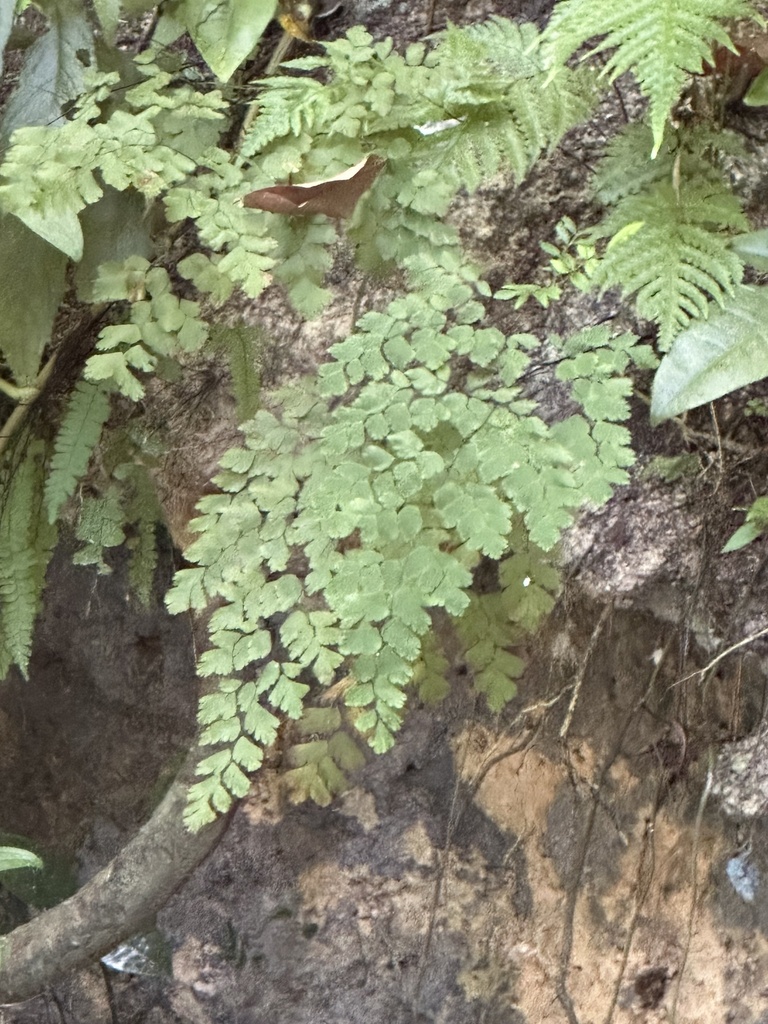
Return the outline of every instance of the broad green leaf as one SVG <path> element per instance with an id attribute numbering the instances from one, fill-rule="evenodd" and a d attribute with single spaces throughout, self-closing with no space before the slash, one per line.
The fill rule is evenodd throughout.
<path id="1" fill-rule="evenodd" d="M 49 209 L 44 212 L 28 207 L 15 210 L 16 215 L 36 234 L 76 262 L 83 256 L 83 234 L 77 214 L 72 208 Z"/>
<path id="2" fill-rule="evenodd" d="M 120 9 L 120 0 L 93 0 L 94 7 L 103 31 L 104 38 L 110 44 L 114 42 L 116 32 L 119 19 Z"/>
<path id="3" fill-rule="evenodd" d="M 188 30 L 195 44 L 206 62 L 219 79 L 226 82 L 242 62 L 250 55 L 273 16 L 276 8 L 276 0 L 185 0 L 184 11 Z"/>
<path id="4" fill-rule="evenodd" d="M 131 189 L 121 192 L 106 185 L 101 199 L 85 207 L 80 216 L 84 242 L 82 258 L 76 270 L 75 279 L 80 300 L 90 302 L 96 298 L 93 287 L 96 280 L 99 266 L 111 261 L 120 263 L 132 256 L 151 257 L 153 249 L 146 214 L 147 202 L 143 196 Z"/>
<path id="5" fill-rule="evenodd" d="M 66 257 L 11 214 L 0 218 L 0 305 L 2 312 L 0 319 L 0 349 L 17 385 L 29 385 L 37 375 L 43 350 L 50 340 L 54 319 L 65 290 Z"/>
<path id="6" fill-rule="evenodd" d="M 715 309 L 707 320 L 689 327 L 677 336 L 670 351 L 662 360 L 653 384 L 651 411 L 651 420 L 655 424 L 695 407 L 714 400 L 730 392 L 768 376 L 768 287 L 745 287 L 738 290 L 735 297 L 727 302 L 723 311 Z"/>
<path id="7" fill-rule="evenodd" d="M 0 147 L 5 147 L 14 129 L 28 125 L 49 125 L 61 120 L 63 107 L 83 92 L 86 69 L 94 63 L 94 37 L 83 6 L 75 0 L 57 0 L 48 5 L 49 29 L 29 48 L 16 89 L 7 104 L 0 126 Z"/>
<path id="8" fill-rule="evenodd" d="M 30 867 L 36 869 L 40 869 L 44 866 L 42 860 L 32 852 L 21 848 L 2 846 L 0 849 L 0 872 Z"/>
<path id="9" fill-rule="evenodd" d="M 9 0 L 5 0 L 5 3 L 0 4 L 0 76 L 2 76 L 3 68 L 3 53 L 10 34 L 14 19 L 14 5 Z"/>
<path id="10" fill-rule="evenodd" d="M 768 229 L 762 229 L 736 236 L 732 241 L 732 247 L 746 263 L 761 271 L 768 271 Z"/>

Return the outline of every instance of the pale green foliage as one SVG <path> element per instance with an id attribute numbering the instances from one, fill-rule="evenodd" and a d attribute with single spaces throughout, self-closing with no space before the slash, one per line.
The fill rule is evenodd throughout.
<path id="1" fill-rule="evenodd" d="M 523 51 L 536 40 L 535 30 L 498 19 L 482 29 L 450 30 L 433 52 L 415 44 L 402 56 L 394 52 L 391 41 L 375 42 L 362 26 L 326 45 L 326 56 L 290 61 L 285 67 L 304 70 L 326 68 L 328 79 L 325 85 L 310 77 L 277 77 L 264 82 L 257 116 L 241 147 L 241 158 L 254 164 L 238 174 L 230 161 L 209 162 L 210 174 L 170 190 L 166 202 L 171 218 L 194 217 L 202 239 L 215 250 L 229 249 L 217 268 L 254 296 L 263 288 L 271 268 L 300 312 L 314 316 L 329 297 L 322 284 L 336 230 L 324 217 L 292 219 L 232 205 L 244 192 L 290 177 L 295 181 L 323 179 L 357 163 L 371 149 L 387 157 L 387 166 L 369 194 L 361 202 L 349 230 L 363 268 L 376 269 L 393 261 L 401 264 L 427 244 L 434 250 L 457 247 L 457 233 L 442 220 L 459 188 L 473 190 L 498 171 L 509 167 L 519 181 L 539 154 L 553 145 L 586 112 L 594 94 L 589 79 L 564 70 L 542 101 L 541 90 L 545 76 L 537 60 Z M 445 130 L 423 134 L 416 127 L 447 123 Z"/>
<path id="2" fill-rule="evenodd" d="M 170 185 L 194 172 L 197 159 L 216 139 L 223 103 L 220 93 L 198 93 L 189 86 L 176 83 L 172 74 L 147 61 L 139 69 L 145 80 L 125 89 L 116 72 L 91 74 L 90 91 L 82 98 L 76 118 L 54 129 L 46 126 L 18 128 L 3 164 L 3 183 L 0 187 L 0 206 L 74 260 L 79 260 L 83 254 L 83 233 L 77 216 L 83 208 L 102 197 L 102 182 L 120 191 L 132 186 L 147 197 L 155 197 Z M 123 88 L 122 103 L 105 120 L 102 110 L 114 86 Z"/>
<path id="3" fill-rule="evenodd" d="M 721 307 L 742 279 L 743 261 L 729 244 L 729 233 L 745 229 L 748 223 L 719 163 L 723 152 L 740 152 L 726 132 L 721 139 L 706 131 L 678 132 L 666 142 L 658 157 L 637 173 L 637 149 L 649 130 L 635 125 L 611 146 L 596 180 L 597 193 L 614 204 L 594 234 L 612 239 L 591 279 L 599 287 L 619 286 L 627 296 L 634 294 L 638 313 L 660 325 L 659 345 L 666 350 L 677 333 L 695 319 L 706 318 L 710 299 Z"/>
<path id="4" fill-rule="evenodd" d="M 602 72 L 613 80 L 630 70 L 634 73 L 643 92 L 649 99 L 654 156 L 660 148 L 670 110 L 677 102 L 690 75 L 702 72 L 702 63 L 711 57 L 713 42 L 734 48 L 722 23 L 728 18 L 756 17 L 757 6 L 749 0 L 638 0 L 632 4 L 621 0 L 562 0 L 556 5 L 545 35 L 545 48 L 555 69 L 560 67 L 589 40 L 600 37 L 590 53 L 612 51 Z"/>
<path id="5" fill-rule="evenodd" d="M 130 323 L 110 325 L 101 331 L 97 345 L 97 354 L 90 356 L 86 363 L 84 373 L 87 380 L 103 382 L 134 400 L 142 397 L 144 390 L 136 371 L 162 373 L 163 362 L 185 352 L 194 352 L 202 346 L 207 337 L 207 327 L 199 316 L 199 303 L 188 299 L 180 299 L 172 293 L 169 275 L 163 267 L 153 267 L 143 257 L 131 257 L 122 264 L 102 263 L 93 291 L 95 298 L 107 301 L 130 299 Z"/>
<path id="6" fill-rule="evenodd" d="M 209 625 L 212 648 L 200 655 L 199 672 L 221 677 L 220 688 L 201 703 L 202 743 L 226 745 L 199 766 L 204 778 L 193 790 L 188 821 L 195 826 L 226 807 L 243 785 L 237 743 L 246 738 L 248 757 L 275 738 L 280 713 L 298 719 L 313 683 L 327 686 L 341 670 L 356 682 L 343 693 L 347 706 L 357 710 L 355 725 L 377 752 L 388 749 L 401 722 L 409 683 L 428 674 L 435 654 L 422 649 L 432 630 L 431 610 L 443 609 L 483 642 L 469 653 L 478 688 L 496 709 L 511 695 L 522 662 L 505 649 L 548 609 L 556 578 L 539 547 L 551 547 L 583 501 L 605 501 L 631 461 L 627 432 L 613 421 L 626 417 L 626 381 L 611 389 L 607 379 L 627 363 L 632 341 L 623 338 L 612 360 L 607 331 L 586 332 L 571 344 L 561 374 L 584 387 L 587 413 L 548 427 L 521 395 L 519 382 L 533 339 L 479 326 L 488 289 L 465 264 L 424 258 L 410 261 L 413 289 L 382 311 L 363 314 L 354 335 L 332 347 L 333 361 L 321 367 L 317 390 L 310 385 L 274 397 L 281 417 L 263 409 L 245 426 L 246 444 L 227 453 L 216 481 L 222 493 L 203 498 L 192 526 L 200 535 L 184 554 L 196 567 L 179 571 L 167 602 L 172 612 L 217 604 Z M 301 778 L 307 791 L 331 792 L 333 775 L 323 746 L 308 748 Z M 473 571 L 483 555 L 496 560 L 506 556 L 499 595 L 472 596 Z M 460 370 L 461 391 L 451 384 Z"/>
<path id="7" fill-rule="evenodd" d="M 225 81 L 253 49 L 275 8 L 274 0 L 180 0 L 162 6 L 152 46 L 132 58 L 109 47 L 122 17 L 150 6 L 138 0 L 49 0 L 50 31 L 34 45 L 3 123 L 5 150 L 0 178 L 4 327 L 0 329 L 4 401 L 38 396 L 66 281 L 74 280 L 79 301 L 98 304 L 101 332 L 51 441 L 9 447 L 3 458 L 0 530 L 0 676 L 15 662 L 25 671 L 57 516 L 66 505 L 81 545 L 73 560 L 109 571 L 110 548 L 128 546 L 133 587 L 145 602 L 153 593 L 159 507 L 152 479 L 154 456 L 139 416 L 148 378 L 182 373 L 185 356 L 205 346 L 229 361 L 245 439 L 222 459 L 217 488 L 199 503 L 193 542 L 167 600 L 171 611 L 210 611 L 210 643 L 197 664 L 210 689 L 200 702 L 201 745 L 209 748 L 192 791 L 186 821 L 197 828 L 240 798 L 287 718 L 286 780 L 294 797 L 328 803 L 363 759 L 351 726 L 378 752 L 390 748 L 412 693 L 427 701 L 445 696 L 451 667 L 440 643 L 444 630 L 461 640 L 474 689 L 497 711 L 515 691 L 524 637 L 550 609 L 558 583 L 550 552 L 585 503 L 600 504 L 628 477 L 628 365 L 653 366 L 650 350 L 603 327 L 548 341 L 553 380 L 568 406 L 551 422 L 538 415 L 522 384 L 538 339 L 485 326 L 489 287 L 462 254 L 450 207 L 503 173 L 519 182 L 596 103 L 596 72 L 566 67 L 566 59 L 591 35 L 603 36 L 596 49 L 617 47 L 605 70 L 611 78 L 632 67 L 651 103 L 650 128 L 631 128 L 613 145 L 595 183 L 609 212 L 589 236 L 566 217 L 545 244 L 551 278 L 542 285 L 510 285 L 496 296 L 554 302 L 564 286 L 620 286 L 661 329 L 662 343 L 738 289 L 743 251 L 729 247 L 728 234 L 746 226 L 720 158 L 737 152 L 731 137 L 700 129 L 662 133 L 689 71 L 698 70 L 712 40 L 726 41 L 721 19 L 752 10 L 746 0 L 675 0 L 669 3 L 569 0 L 557 6 L 543 49 L 536 28 L 498 18 L 410 46 L 402 55 L 358 26 L 260 84 L 234 151 L 222 148 L 233 127 L 230 95 L 186 78 L 182 55 L 166 49 L 186 28 L 217 76 Z M 351 336 L 337 342 L 316 378 L 266 398 L 258 393 L 261 332 L 232 328 L 209 331 L 201 310 L 229 301 L 237 289 L 254 298 L 275 280 L 300 312 L 314 317 L 329 299 L 326 276 L 337 250 L 340 225 L 321 215 L 292 218 L 242 207 L 243 195 L 278 182 L 320 181 L 349 168 L 372 152 L 387 162 L 345 228 L 359 267 L 407 283 L 404 295 L 361 316 Z M 110 408 L 132 410 L 140 426 L 109 423 Z M 96 47 L 87 19 L 96 15 L 104 35 Z M 341 699 L 345 707 L 317 707 L 324 695 Z M 596 267 L 596 245 L 610 239 Z M 187 297 L 194 286 L 207 305 Z"/>
<path id="8" fill-rule="evenodd" d="M 55 442 L 54 451 L 45 484 L 45 504 L 49 522 L 55 522 L 64 503 L 74 492 L 78 480 L 84 475 L 93 451 L 101 436 L 102 429 L 109 415 L 110 405 L 108 394 L 99 386 L 80 380 L 71 396 Z"/>

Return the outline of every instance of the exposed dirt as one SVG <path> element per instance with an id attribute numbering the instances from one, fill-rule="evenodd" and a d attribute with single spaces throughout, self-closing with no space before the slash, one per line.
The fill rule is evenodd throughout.
<path id="1" fill-rule="evenodd" d="M 529 667 L 515 702 L 496 719 L 468 694 L 461 663 L 453 666 L 452 695 L 438 710 L 414 707 L 395 751 L 366 765 L 353 789 L 328 809 L 290 806 L 277 775 L 263 770 L 217 850 L 157 917 L 169 961 L 130 975 L 93 966 L 33 1001 L 0 1009 L 0 1023 L 128 1024 L 358 1024 L 567 1024 L 768 1024 L 768 747 L 763 729 L 768 646 L 754 635 L 768 627 L 764 549 L 757 545 L 725 559 L 719 549 L 741 519 L 733 510 L 765 487 L 764 419 L 743 417 L 741 399 L 690 417 L 684 434 L 676 425 L 651 432 L 642 400 L 636 401 L 631 427 L 640 459 L 633 483 L 571 532 L 564 545 L 566 584 L 556 610 L 528 653 Z M 0 699 L 3 829 L 30 836 L 73 863 L 72 880 L 82 881 L 108 860 L 145 817 L 194 729 L 193 644 L 189 623 L 131 606 L 120 567 L 107 579 L 69 568 L 64 551 L 56 561 L 28 684 L 11 678 Z M 498 182 L 454 215 L 492 271 L 523 281 L 537 263 L 542 226 L 584 209 L 583 166 L 621 112 L 615 100 L 606 102 L 601 122 L 552 159 L 518 191 Z M 350 327 L 359 297 L 342 248 L 334 273 L 338 299 L 318 325 L 302 325 L 273 293 L 249 312 L 280 344 L 265 372 L 269 383 L 303 372 Z M 180 521 L 215 452 L 232 442 L 219 386 L 199 408 L 201 444 L 188 445 L 166 477 Z M 323 31 L 336 35 L 355 17 L 376 33 L 407 42 L 422 35 L 429 4 L 361 2 L 323 20 Z M 610 296 L 599 304 L 581 297 L 555 311 L 497 311 L 504 330 L 566 331 L 570 322 L 596 322 L 617 311 Z M 434 28 L 496 14 L 541 18 L 549 4 L 475 0 L 435 5 Z M 653 454 L 691 454 L 694 473 L 671 485 L 645 474 Z M 21 898 L 6 894 L 3 910 L 9 926 L 29 911 Z"/>

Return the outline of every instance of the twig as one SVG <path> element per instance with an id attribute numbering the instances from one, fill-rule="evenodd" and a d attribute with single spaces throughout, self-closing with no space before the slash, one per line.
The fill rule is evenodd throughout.
<path id="1" fill-rule="evenodd" d="M 692 893 L 688 921 L 685 946 L 681 963 L 677 975 L 675 991 L 671 1012 L 671 1023 L 675 1024 L 677 1017 L 677 1011 L 683 976 L 690 950 L 698 895 L 698 874 L 697 870 L 698 852 L 702 820 L 708 797 L 712 788 L 714 771 L 714 751 L 710 746 L 708 770 L 705 785 L 700 798 L 695 822 L 691 860 L 691 877 Z"/>
<path id="2" fill-rule="evenodd" d="M 0 429 L 0 455 L 2 455 L 10 440 L 21 426 L 26 418 L 29 408 L 40 394 L 50 377 L 56 362 L 56 353 L 49 358 L 49 359 L 37 376 L 32 386 L 23 390 L 29 393 L 25 399 L 19 403 Z"/>
<path id="3" fill-rule="evenodd" d="M 734 644 L 727 648 L 710 661 L 707 665 L 675 681 L 671 686 L 677 686 L 697 676 L 703 677 L 713 669 L 719 662 L 738 649 L 749 644 L 763 636 L 768 634 L 768 626 Z"/>
<path id="4" fill-rule="evenodd" d="M 560 738 L 564 740 L 570 728 L 574 712 L 586 673 L 588 665 L 606 621 L 612 610 L 612 603 L 608 602 L 605 606 L 591 636 L 586 650 L 575 682 L 571 699 L 565 718 L 560 730 Z"/>

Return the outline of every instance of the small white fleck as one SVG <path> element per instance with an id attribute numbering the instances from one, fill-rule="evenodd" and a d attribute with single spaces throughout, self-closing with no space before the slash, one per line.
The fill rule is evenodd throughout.
<path id="1" fill-rule="evenodd" d="M 460 123 L 459 119 L 452 118 L 452 119 L 430 122 L 418 126 L 414 126 L 419 133 L 425 136 L 441 132 L 449 128 L 454 127 Z"/>
<path id="2" fill-rule="evenodd" d="M 523 579 L 522 583 L 523 587 L 528 587 L 531 583 L 531 577 L 527 576 Z"/>

